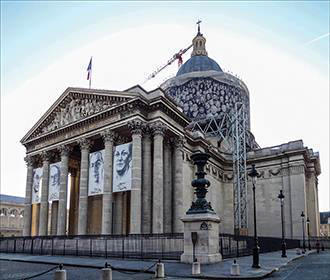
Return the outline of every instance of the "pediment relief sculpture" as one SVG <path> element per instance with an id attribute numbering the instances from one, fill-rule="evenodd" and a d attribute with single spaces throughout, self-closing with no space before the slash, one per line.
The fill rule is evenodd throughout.
<path id="1" fill-rule="evenodd" d="M 106 96 L 88 95 L 77 94 L 71 93 L 59 104 L 33 134 L 32 137 L 35 137 L 55 130 L 77 121 L 106 110 L 127 100 L 126 98 Z"/>

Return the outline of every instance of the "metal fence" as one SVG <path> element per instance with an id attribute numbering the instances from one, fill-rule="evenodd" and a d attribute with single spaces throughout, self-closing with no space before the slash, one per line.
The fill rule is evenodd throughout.
<path id="1" fill-rule="evenodd" d="M 183 251 L 183 234 L 141 234 L 137 235 L 134 234 L 130 235 L 97 235 L 75 236 L 49 236 L 27 237 L 13 237 L 0 239 L 0 252 L 15 253 L 23 253 L 43 255 L 65 255 L 107 257 L 130 258 L 153 259 L 179 259 Z"/>
<path id="2" fill-rule="evenodd" d="M 63 255 L 86 256 L 147 259 L 158 259 L 179 260 L 184 248 L 184 237 L 182 232 L 175 234 L 142 234 L 120 235 L 96 235 L 74 236 L 49 236 L 27 237 L 10 237 L 0 238 L 0 252 L 13 253 L 23 253 L 43 255 Z M 238 257 L 252 254 L 252 249 L 254 246 L 254 238 L 250 236 L 238 236 L 227 234 L 219 234 L 219 250 L 223 258 Z M 258 237 L 260 253 L 264 253 L 268 252 L 281 250 L 281 238 L 265 237 Z M 286 244 L 288 249 L 297 248 L 302 246 L 301 240 L 297 239 L 286 239 Z M 325 248 L 330 248 L 330 238 L 327 242 L 323 241 Z M 316 240 L 311 238 L 312 247 L 315 248 Z"/>
<path id="3" fill-rule="evenodd" d="M 310 243 L 311 248 L 316 249 L 318 248 L 323 249 L 330 249 L 330 237 L 306 237 L 305 240 L 305 247 L 308 248 Z M 300 247 L 303 247 L 303 240 L 300 240 Z"/>

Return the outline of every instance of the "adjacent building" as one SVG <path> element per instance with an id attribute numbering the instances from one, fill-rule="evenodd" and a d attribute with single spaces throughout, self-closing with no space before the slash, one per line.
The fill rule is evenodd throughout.
<path id="1" fill-rule="evenodd" d="M 21 236 L 23 231 L 24 211 L 24 198 L 22 197 L 13 196 L 0 194 L 0 236 L 4 237 L 13 236 Z"/>
<path id="2" fill-rule="evenodd" d="M 330 237 L 330 211 L 326 212 L 320 212 L 320 236 Z"/>

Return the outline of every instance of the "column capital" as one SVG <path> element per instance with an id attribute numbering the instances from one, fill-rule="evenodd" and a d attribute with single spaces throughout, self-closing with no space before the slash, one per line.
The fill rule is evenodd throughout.
<path id="1" fill-rule="evenodd" d="M 135 134 L 142 136 L 143 130 L 145 126 L 145 122 L 142 121 L 138 119 L 136 119 L 129 121 L 127 124 L 133 136 Z"/>
<path id="2" fill-rule="evenodd" d="M 77 141 L 82 151 L 83 150 L 90 150 L 90 149 L 93 144 L 93 143 L 90 139 L 84 138 L 80 138 L 82 139 L 78 139 L 78 141 Z"/>
<path id="3" fill-rule="evenodd" d="M 35 159 L 33 156 L 27 155 L 24 157 L 24 161 L 26 162 L 27 167 L 33 166 L 34 165 L 36 160 Z"/>
<path id="4" fill-rule="evenodd" d="M 171 138 L 171 142 L 173 143 L 174 147 L 182 150 L 184 145 L 186 141 L 185 138 L 180 136 L 181 137 Z"/>
<path id="5" fill-rule="evenodd" d="M 68 156 L 71 151 L 72 151 L 72 147 L 67 145 L 61 145 L 58 149 L 59 153 L 60 151 L 61 156 Z"/>
<path id="6" fill-rule="evenodd" d="M 51 161 L 50 160 L 52 156 L 52 153 L 49 151 L 43 151 L 41 154 L 41 158 L 43 162 L 47 161 Z"/>
<path id="7" fill-rule="evenodd" d="M 151 124 L 150 125 L 150 126 L 152 130 L 153 135 L 156 136 L 154 135 L 159 135 L 164 136 L 165 131 L 167 130 L 167 126 L 160 121 L 157 121 Z"/>
<path id="8" fill-rule="evenodd" d="M 105 130 L 100 133 L 104 142 L 104 143 L 109 142 L 113 142 L 118 138 L 118 134 L 114 132 L 114 131 L 110 129 L 107 129 Z"/>

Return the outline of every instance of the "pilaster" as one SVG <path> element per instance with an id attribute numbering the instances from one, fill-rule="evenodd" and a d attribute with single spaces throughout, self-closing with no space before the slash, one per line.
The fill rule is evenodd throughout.
<path id="1" fill-rule="evenodd" d="M 142 160 L 143 158 L 142 167 L 143 174 L 142 195 L 142 233 L 152 233 L 152 175 L 152 147 L 151 132 L 149 127 L 146 127 L 144 131 L 143 138 L 143 150 L 142 148 L 143 155 Z"/>
<path id="2" fill-rule="evenodd" d="M 164 147 L 164 211 L 163 215 L 164 217 L 164 233 L 171 233 L 172 231 L 172 201 L 173 203 L 172 196 L 172 156 L 171 143 L 167 140 L 165 140 Z"/>

